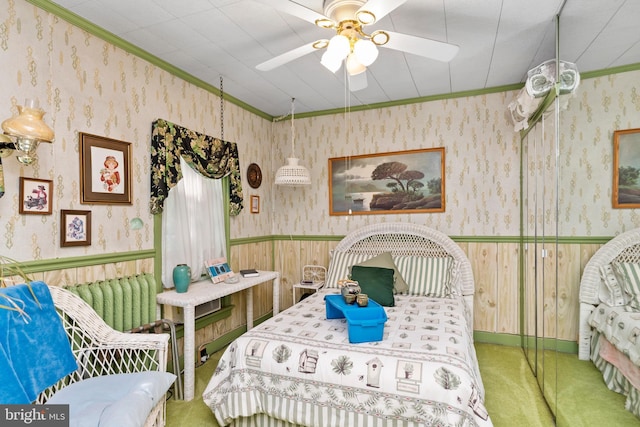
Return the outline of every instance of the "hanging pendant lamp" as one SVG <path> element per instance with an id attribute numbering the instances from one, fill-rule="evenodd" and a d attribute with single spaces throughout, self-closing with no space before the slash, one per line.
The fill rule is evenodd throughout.
<path id="1" fill-rule="evenodd" d="M 280 167 L 276 173 L 275 182 L 276 185 L 289 186 L 302 186 L 311 184 L 310 173 L 305 167 L 299 164 L 299 159 L 295 157 L 295 139 L 294 116 L 294 104 L 295 98 L 292 98 L 291 105 L 291 148 L 292 152 L 291 157 L 287 158 L 287 165 Z"/>

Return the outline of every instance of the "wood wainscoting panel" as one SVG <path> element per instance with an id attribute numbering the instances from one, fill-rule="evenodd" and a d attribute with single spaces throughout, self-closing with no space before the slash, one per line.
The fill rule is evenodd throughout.
<path id="1" fill-rule="evenodd" d="M 509 334 L 519 334 L 519 283 L 518 260 L 520 248 L 520 243 L 501 243 L 497 245 L 497 290 L 499 297 L 496 309 L 497 311 L 497 326 L 495 332 Z"/>
<path id="2" fill-rule="evenodd" d="M 578 341 L 579 311 L 579 287 L 582 270 L 581 254 L 582 250 L 580 245 L 572 244 L 560 244 L 558 247 L 558 281 L 557 304 L 557 338 L 563 340 L 574 341 Z"/>
<path id="3" fill-rule="evenodd" d="M 474 300 L 474 329 L 480 331 L 495 332 L 497 329 L 497 306 L 501 303 L 503 296 L 498 294 L 497 271 L 497 243 L 469 242 L 467 255 L 471 263 L 476 286 Z"/>
<path id="4" fill-rule="evenodd" d="M 474 308 L 474 330 L 500 334 L 520 334 L 520 300 L 523 296 L 526 303 L 524 309 L 530 316 L 525 315 L 525 333 L 533 331 L 535 326 L 533 312 L 536 307 L 533 303 L 535 291 L 533 287 L 524 289 L 525 295 L 520 295 L 519 256 L 520 244 L 513 242 L 459 242 L 458 244 L 470 259 L 476 285 Z M 544 246 L 548 253 L 544 261 L 544 281 L 555 281 L 557 267 L 558 287 L 550 286 L 538 289 L 538 296 L 542 302 L 538 312 L 539 329 L 544 325 L 545 337 L 571 341 L 577 341 L 579 302 L 579 284 L 583 269 L 587 262 L 602 245 L 598 244 L 563 243 L 557 247 L 552 243 Z M 292 285 L 300 280 L 302 267 L 307 264 L 329 265 L 330 251 L 339 243 L 335 240 L 301 240 L 284 239 L 271 242 L 245 244 L 232 247 L 232 268 L 237 269 L 251 264 L 264 269 L 273 269 L 282 273 L 280 306 L 283 311 L 293 304 Z M 222 333 L 245 323 L 244 299 L 239 294 L 233 301 L 237 308 L 232 316 L 233 324 L 227 320 L 218 323 L 225 324 L 217 332 Z M 256 318 L 271 309 L 271 286 L 267 285 L 254 293 Z M 534 250 L 528 250 L 525 254 L 527 260 L 523 274 L 529 278 L 525 283 L 534 283 Z M 554 262 L 556 249 L 558 253 L 558 263 Z"/>
<path id="5" fill-rule="evenodd" d="M 306 243 L 299 240 L 282 240 L 274 242 L 274 270 L 281 272 L 280 291 L 280 307 L 281 311 L 294 305 L 293 298 L 293 284 L 297 283 L 300 279 L 301 273 L 301 244 Z M 312 242 L 315 243 L 322 243 L 320 242 Z"/>

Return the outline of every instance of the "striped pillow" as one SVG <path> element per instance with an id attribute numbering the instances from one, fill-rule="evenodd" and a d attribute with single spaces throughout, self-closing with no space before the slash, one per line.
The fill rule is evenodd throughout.
<path id="1" fill-rule="evenodd" d="M 400 273 L 405 280 L 409 287 L 409 295 L 424 295 L 434 297 L 450 297 L 452 293 L 451 288 L 451 268 L 454 260 L 450 257 L 436 257 L 438 258 L 415 256 L 394 256 L 394 261 Z"/>
<path id="2" fill-rule="evenodd" d="M 618 306 L 623 306 L 627 304 L 623 287 L 617 277 L 611 264 L 608 264 L 600 267 L 601 281 L 598 296 L 600 300 L 611 307 Z"/>
<path id="3" fill-rule="evenodd" d="M 627 294 L 630 299 L 628 305 L 634 309 L 640 310 L 640 264 L 632 263 L 612 263 L 613 268 L 618 280 L 621 284 L 624 292 Z"/>
<path id="4" fill-rule="evenodd" d="M 349 276 L 351 266 L 371 258 L 370 254 L 351 253 L 338 251 L 334 251 L 331 257 L 325 285 L 326 288 L 338 288 L 337 280 L 347 279 Z"/>

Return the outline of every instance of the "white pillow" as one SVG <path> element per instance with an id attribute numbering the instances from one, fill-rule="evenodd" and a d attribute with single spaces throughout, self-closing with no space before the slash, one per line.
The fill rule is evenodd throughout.
<path id="1" fill-rule="evenodd" d="M 107 375 L 89 378 L 72 384 L 56 392 L 46 403 L 51 404 L 68 404 L 70 409 L 69 427 L 97 426 L 106 427 L 138 427 L 143 426 L 151 410 L 165 397 L 165 393 L 177 378 L 173 373 L 154 371 L 121 374 Z"/>
<path id="2" fill-rule="evenodd" d="M 452 275 L 451 271 L 453 263 L 453 258 L 449 257 L 397 256 L 394 256 L 394 261 L 400 273 L 408 285 L 410 295 L 423 295 L 435 297 L 450 297 L 452 293 L 451 287 L 452 279 Z"/>

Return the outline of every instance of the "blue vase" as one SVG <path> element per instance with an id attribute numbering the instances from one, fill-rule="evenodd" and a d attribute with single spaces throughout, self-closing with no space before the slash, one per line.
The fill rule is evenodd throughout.
<path id="1" fill-rule="evenodd" d="M 176 292 L 181 293 L 187 292 L 190 281 L 190 277 L 191 273 L 190 267 L 186 264 L 178 264 L 173 270 L 173 281 L 175 286 Z"/>

